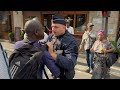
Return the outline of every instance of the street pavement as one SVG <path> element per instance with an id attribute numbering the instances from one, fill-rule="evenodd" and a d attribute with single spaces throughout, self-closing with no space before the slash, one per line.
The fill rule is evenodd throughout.
<path id="1" fill-rule="evenodd" d="M 91 77 L 92 75 L 88 73 L 84 72 L 87 70 L 87 66 L 85 58 L 85 53 L 83 52 L 81 52 L 78 57 L 77 61 L 77 65 L 75 67 L 75 75 L 74 79 L 91 79 Z M 111 77 L 109 78 L 114 79 L 120 79 L 120 57 L 119 59 L 111 68 L 110 75 Z M 10 43 L 7 41 L 1 41 L 1 43 L 3 46 L 3 47 L 6 51 L 8 55 L 8 58 L 12 52 L 14 47 L 14 43 Z M 46 68 L 48 76 L 51 78 L 49 79 L 52 79 L 50 71 Z"/>

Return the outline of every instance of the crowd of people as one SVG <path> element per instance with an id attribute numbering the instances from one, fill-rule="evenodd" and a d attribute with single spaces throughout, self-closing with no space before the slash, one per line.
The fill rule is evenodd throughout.
<path id="1" fill-rule="evenodd" d="M 97 32 L 97 34 L 92 30 L 94 26 L 93 23 L 88 23 L 86 27 L 86 30 L 83 35 L 81 43 L 79 47 L 78 46 L 76 39 L 73 35 L 74 33 L 74 29 L 70 25 L 70 21 L 65 19 L 63 16 L 57 15 L 53 15 L 51 22 L 51 27 L 52 31 L 49 35 L 45 33 L 45 29 L 44 27 L 41 23 L 38 18 L 34 18 L 30 20 L 29 20 L 25 23 L 23 31 L 24 31 L 24 39 L 15 43 L 14 50 L 9 59 L 9 65 L 11 77 L 11 79 L 43 79 L 43 72 L 48 79 L 48 76 L 46 75 L 45 66 L 49 69 L 52 74 L 53 79 L 73 79 L 75 75 L 75 65 L 76 65 L 79 52 L 83 49 L 85 50 L 86 56 L 86 61 L 88 66 L 88 70 L 85 72 L 92 74 L 92 78 L 90 79 L 109 79 L 110 77 L 109 73 L 110 71 L 110 67 L 112 66 L 109 61 L 110 61 L 109 55 L 110 55 L 114 54 L 115 48 L 109 41 L 105 39 L 104 30 L 101 30 Z M 120 36 L 117 42 L 117 48 L 120 49 Z M 120 31 L 119 30 L 119 35 L 120 35 Z"/>

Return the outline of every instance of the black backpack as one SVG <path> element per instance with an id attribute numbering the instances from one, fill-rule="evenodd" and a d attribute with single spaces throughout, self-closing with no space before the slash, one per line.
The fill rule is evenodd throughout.
<path id="1" fill-rule="evenodd" d="M 20 48 L 15 50 L 11 55 L 9 59 L 10 69 L 11 75 L 13 79 L 42 79 L 42 75 L 39 71 L 39 69 L 43 67 L 42 60 L 43 50 L 45 50 L 45 47 L 43 46 L 42 45 L 41 49 L 39 49 L 33 45 L 27 43 L 27 44 L 24 45 Z"/>

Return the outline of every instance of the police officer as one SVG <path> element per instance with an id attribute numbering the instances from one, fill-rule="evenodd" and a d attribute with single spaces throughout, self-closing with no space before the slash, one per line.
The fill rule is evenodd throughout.
<path id="1" fill-rule="evenodd" d="M 61 73 L 57 76 L 61 79 L 73 79 L 75 74 L 75 72 L 74 68 L 76 64 L 78 55 L 78 51 L 77 42 L 73 35 L 70 34 L 66 29 L 66 23 L 65 18 L 59 15 L 53 15 L 52 20 L 52 34 L 49 35 L 47 44 L 48 48 L 48 54 L 47 51 L 44 55 L 44 59 L 46 59 L 46 61 L 50 61 L 52 58 L 53 62 L 52 64 L 51 62 L 51 65 L 46 65 L 49 67 L 50 67 L 54 64 L 59 68 L 57 73 L 59 72 Z M 53 71 L 55 70 L 51 70 L 49 71 Z"/>

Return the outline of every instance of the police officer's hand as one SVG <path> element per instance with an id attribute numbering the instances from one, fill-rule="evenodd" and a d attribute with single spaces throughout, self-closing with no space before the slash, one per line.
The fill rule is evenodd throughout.
<path id="1" fill-rule="evenodd" d="M 49 53 L 53 53 L 54 49 L 53 47 L 54 43 L 52 40 L 51 42 L 47 42 L 48 49 Z"/>
<path id="2" fill-rule="evenodd" d="M 57 55 L 54 51 L 53 44 L 54 46 L 54 41 L 50 41 L 52 42 L 47 42 L 48 48 L 48 50 L 50 54 L 53 58 L 53 60 L 56 60 L 57 56 Z"/>

